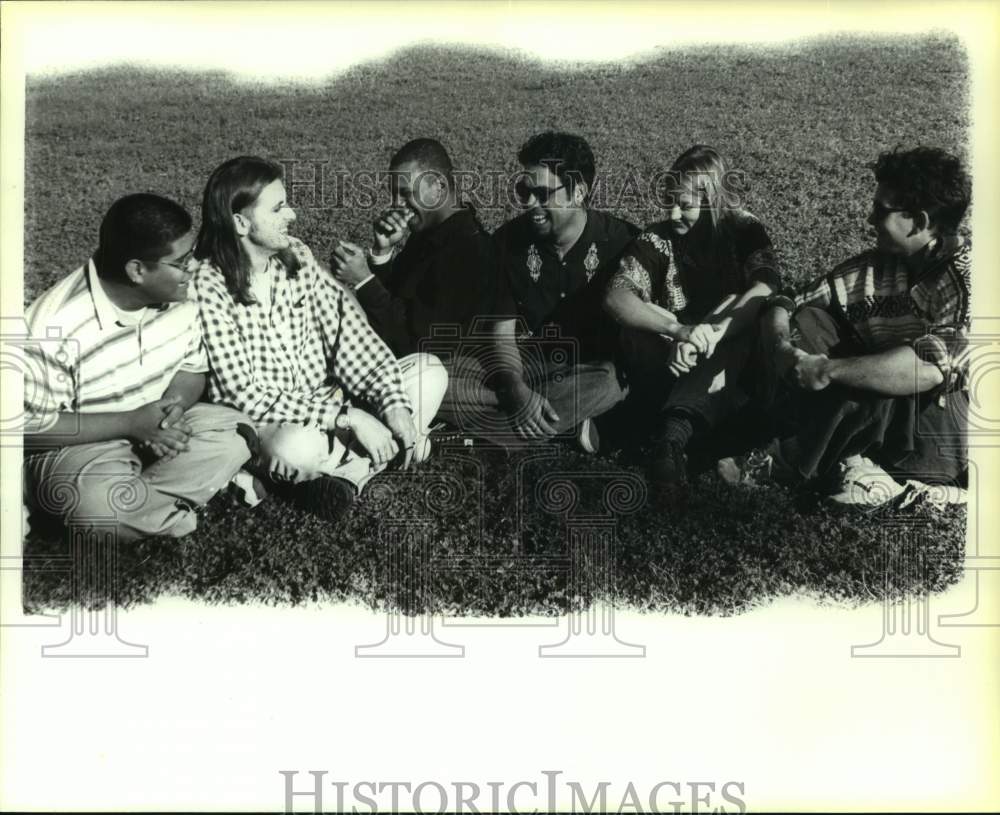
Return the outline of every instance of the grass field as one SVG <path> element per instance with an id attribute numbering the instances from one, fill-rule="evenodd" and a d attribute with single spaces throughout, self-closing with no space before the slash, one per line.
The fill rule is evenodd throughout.
<path id="1" fill-rule="evenodd" d="M 365 242 L 379 201 L 363 178 L 343 183 L 341 172 L 383 172 L 393 149 L 416 135 L 440 138 L 458 167 L 488 180 L 514 171 L 516 148 L 531 134 L 551 127 L 583 133 L 595 148 L 605 207 L 640 224 L 660 218 L 653 199 L 636 189 L 693 142 L 711 143 L 750 181 L 746 203 L 768 226 L 788 281 L 804 281 L 866 246 L 872 183 L 866 163 L 894 145 L 931 144 L 965 155 L 969 121 L 966 57 L 954 41 L 932 37 L 888 40 L 824 40 L 777 48 L 717 47 L 659 52 L 639 62 L 555 68 L 496 52 L 418 47 L 314 85 L 254 84 L 218 74 L 153 72 L 133 67 L 29 80 L 27 91 L 25 302 L 84 261 L 94 247 L 99 220 L 109 204 L 124 193 L 146 190 L 172 196 L 196 213 L 209 171 L 230 156 L 249 152 L 300 164 L 290 180 L 309 180 L 318 161 L 327 174 L 323 201 L 305 184 L 292 189 L 299 218 L 294 230 L 324 259 L 335 236 Z M 557 472 L 580 488 L 575 517 L 599 512 L 600 489 L 616 479 L 634 482 L 641 469 L 619 460 L 585 458 L 560 447 L 506 459 L 489 450 L 446 450 L 418 474 L 386 480 L 336 528 L 276 499 L 249 512 L 220 495 L 203 515 L 198 532 L 184 540 L 146 540 L 122 552 L 123 602 L 144 602 L 165 594 L 182 594 L 210 602 L 350 600 L 376 605 L 395 591 L 382 569 L 389 532 L 402 519 L 421 522 L 434 568 L 426 604 L 451 613 L 561 613 L 574 601 L 565 566 L 566 538 L 577 521 L 539 508 L 537 483 Z M 881 598 L 882 517 L 796 505 L 789 494 L 773 488 L 735 495 L 704 477 L 670 498 L 649 503 L 618 519 L 615 598 L 636 608 L 729 614 L 792 592 L 849 603 Z M 928 526 L 928 571 L 888 586 L 889 591 L 938 590 L 958 579 L 964 547 L 965 509 L 919 510 L 909 519 Z M 25 577 L 28 606 L 60 605 L 68 599 L 68 579 L 30 570 Z M 511 208 L 484 183 L 470 194 L 491 229 L 508 217 Z M 30 554 L 57 553 L 63 542 L 36 536 L 27 545 Z"/>

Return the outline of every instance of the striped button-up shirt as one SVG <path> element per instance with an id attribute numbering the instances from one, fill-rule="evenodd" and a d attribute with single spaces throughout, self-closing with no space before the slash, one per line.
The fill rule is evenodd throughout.
<path id="1" fill-rule="evenodd" d="M 38 432 L 51 425 L 59 412 L 87 413 L 131 411 L 160 398 L 178 371 L 205 372 L 207 366 L 195 304 L 190 301 L 173 303 L 129 313 L 118 310 L 106 295 L 92 260 L 43 293 L 27 310 L 28 338 L 18 346 L 23 350 L 25 365 L 25 432 Z"/>
<path id="2" fill-rule="evenodd" d="M 923 269 L 913 278 L 902 257 L 872 250 L 849 260 L 797 291 L 773 298 L 776 303 L 791 311 L 804 306 L 815 306 L 831 312 L 850 328 L 856 341 L 871 353 L 909 344 L 921 358 L 938 366 L 944 376 L 946 390 L 967 387 L 967 334 L 971 324 L 970 313 L 971 244 L 950 235 L 927 248 Z"/>
<path id="3" fill-rule="evenodd" d="M 281 423 L 311 424 L 330 429 L 346 397 L 365 401 L 383 414 L 394 407 L 412 408 L 403 389 L 401 371 L 391 351 L 368 324 L 362 313 L 328 272 L 318 266 L 309 248 L 293 238 L 290 247 L 300 267 L 290 272 L 276 254 L 270 260 L 263 280 L 254 280 L 254 290 L 269 284 L 270 296 L 247 305 L 239 304 L 228 290 L 222 273 L 209 259 L 202 260 L 193 277 L 194 296 L 197 301 L 210 366 L 209 393 L 211 400 L 240 409 L 258 424 Z"/>

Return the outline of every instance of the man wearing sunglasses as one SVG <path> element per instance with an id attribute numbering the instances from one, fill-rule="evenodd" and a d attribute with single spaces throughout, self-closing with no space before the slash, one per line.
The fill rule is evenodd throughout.
<path id="1" fill-rule="evenodd" d="M 101 222 L 98 248 L 90 261 L 43 293 L 27 310 L 28 336 L 21 347 L 25 357 L 25 499 L 31 508 L 76 524 L 116 524 L 120 541 L 155 535 L 182 536 L 196 527 L 195 506 L 204 505 L 251 457 L 248 445 L 237 431 L 239 423 L 251 430 L 249 418 L 231 408 L 199 402 L 205 388 L 207 364 L 195 303 L 188 299 L 193 238 L 191 217 L 179 204 L 153 194 L 134 194 L 115 201 Z"/>
<path id="2" fill-rule="evenodd" d="M 965 430 L 968 403 L 966 337 L 970 324 L 970 243 L 957 232 L 970 200 L 971 182 L 958 159 L 939 149 L 923 147 L 883 154 L 872 166 L 877 184 L 868 221 L 874 231 L 876 246 L 795 292 L 771 298 L 763 316 L 763 342 L 776 374 L 791 386 L 798 419 L 795 429 L 742 461 L 727 458 L 718 467 L 724 479 L 735 483 L 768 472 L 773 477 L 799 483 L 814 480 L 838 503 L 878 504 L 905 492 L 900 482 L 935 483 L 963 488 L 967 477 Z"/>
<path id="3" fill-rule="evenodd" d="M 493 238 L 527 334 L 535 339 L 541 360 L 557 354 L 546 354 L 546 344 L 567 346 L 566 364 L 541 363 L 539 370 L 507 385 L 513 400 L 530 405 L 525 379 L 539 392 L 533 411 L 525 416 L 522 427 L 526 435 L 542 438 L 576 427 L 580 445 L 586 452 L 595 452 L 600 442 L 592 419 L 604 413 L 625 397 L 614 363 L 617 328 L 602 307 L 603 293 L 622 250 L 640 230 L 626 221 L 587 206 L 595 180 L 595 160 L 589 143 L 578 135 L 549 131 L 532 136 L 520 149 L 517 157 L 523 169 L 514 187 L 515 202 L 524 211 L 498 229 Z"/>

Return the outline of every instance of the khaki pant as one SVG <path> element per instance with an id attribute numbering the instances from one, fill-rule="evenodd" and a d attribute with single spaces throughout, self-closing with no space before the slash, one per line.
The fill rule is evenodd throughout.
<path id="1" fill-rule="evenodd" d="M 371 477 L 384 469 L 386 465 L 376 466 L 366 454 L 352 439 L 349 432 L 329 432 L 317 427 L 292 424 L 267 424 L 258 427 L 265 467 L 269 469 L 273 461 L 281 461 L 287 468 L 297 470 L 301 480 L 311 480 L 322 475 L 336 476 L 352 482 L 361 490 Z M 413 354 L 398 360 L 403 376 L 403 385 L 414 412 L 413 419 L 418 435 L 415 453 L 420 452 L 430 425 L 439 408 L 447 386 L 448 378 L 445 368 L 435 356 L 427 354 Z"/>
<path id="2" fill-rule="evenodd" d="M 252 424 L 242 413 L 226 407 L 199 402 L 185 412 L 185 419 L 192 429 L 188 450 L 168 460 L 158 460 L 146 466 L 129 441 L 124 439 L 69 446 L 28 456 L 25 462 L 25 503 L 33 510 L 40 510 L 69 524 L 93 525 L 116 522 L 120 540 L 132 540 L 155 535 L 181 537 L 196 529 L 196 517 L 193 507 L 204 505 L 224 487 L 251 455 L 246 443 L 236 432 L 237 423 Z"/>
<path id="3" fill-rule="evenodd" d="M 553 423 L 557 434 L 567 434 L 584 420 L 602 415 L 624 399 L 627 391 L 620 382 L 615 364 L 608 360 L 581 363 L 525 365 L 524 379 L 531 388 L 547 399 L 560 419 Z M 456 356 L 448 367 L 449 376 L 448 389 L 439 417 L 463 433 L 482 438 L 506 449 L 517 449 L 529 444 L 542 443 L 546 439 L 523 439 L 515 432 L 510 414 L 503 409 L 496 393 L 487 385 L 488 369 L 481 361 L 469 356 Z"/>

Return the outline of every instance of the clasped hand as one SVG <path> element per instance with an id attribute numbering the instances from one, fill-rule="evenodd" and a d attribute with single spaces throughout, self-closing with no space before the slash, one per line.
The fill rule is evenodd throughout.
<path id="1" fill-rule="evenodd" d="M 822 390 L 831 384 L 831 378 L 829 369 L 830 359 L 824 354 L 809 354 L 799 351 L 791 371 L 793 379 L 798 386 L 804 389 L 814 391 Z"/>
<path id="2" fill-rule="evenodd" d="M 727 318 L 718 324 L 708 323 L 702 323 L 691 326 L 683 326 L 675 335 L 676 340 L 689 343 L 694 346 L 698 353 L 709 359 L 712 356 L 719 341 L 723 338 L 729 323 L 731 319 Z"/>
<path id="3" fill-rule="evenodd" d="M 172 396 L 159 399 L 130 412 L 127 420 L 128 437 L 157 458 L 168 460 L 189 449 L 188 444 L 192 431 L 184 416 L 185 412 L 179 396 Z"/>
<path id="4" fill-rule="evenodd" d="M 674 376 L 678 377 L 689 372 L 697 364 L 699 352 L 694 344 L 686 341 L 674 341 L 671 346 L 668 361 L 668 369 Z"/>

